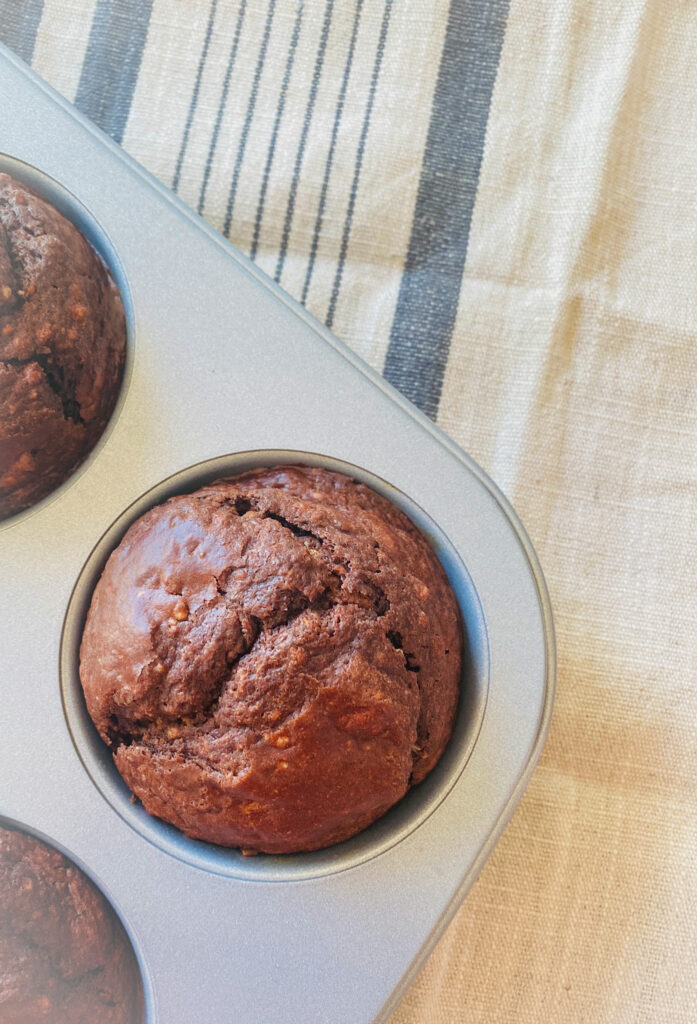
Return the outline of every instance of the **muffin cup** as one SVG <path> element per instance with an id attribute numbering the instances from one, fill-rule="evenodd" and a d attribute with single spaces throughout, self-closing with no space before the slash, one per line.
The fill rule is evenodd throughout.
<path id="1" fill-rule="evenodd" d="M 118 813 L 138 833 L 168 853 L 202 869 L 234 877 L 264 881 L 293 880 L 316 877 L 360 864 L 395 845 L 422 823 L 445 798 L 466 765 L 480 727 L 486 703 L 489 672 L 487 634 L 481 606 L 468 571 L 447 537 L 429 515 L 405 494 L 364 469 L 324 455 L 279 449 L 235 453 L 206 461 L 178 472 L 139 497 L 107 530 L 89 556 L 73 590 L 64 623 L 61 648 L 61 687 L 65 715 L 78 755 L 95 785 Z M 413 788 L 384 816 L 350 840 L 318 852 L 246 857 L 236 850 L 187 838 L 178 829 L 148 814 L 139 802 L 134 803 L 131 794 L 114 765 L 111 753 L 100 737 L 87 712 L 79 678 L 79 646 L 92 594 L 107 559 L 133 522 L 149 509 L 176 494 L 187 493 L 216 480 L 258 468 L 279 465 L 308 465 L 342 473 L 364 483 L 400 508 L 428 539 L 446 571 L 461 610 L 465 639 L 459 707 L 453 733 L 441 760 L 425 780 Z"/>

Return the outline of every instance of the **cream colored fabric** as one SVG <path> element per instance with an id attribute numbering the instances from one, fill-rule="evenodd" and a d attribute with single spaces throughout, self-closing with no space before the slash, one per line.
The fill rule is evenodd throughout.
<path id="1" fill-rule="evenodd" d="M 477 883 L 390 1024 L 693 1024 L 697 1019 L 697 318 L 697 2 L 682 0 L 512 0 L 491 111 L 458 311 L 439 411 L 439 424 L 493 475 L 520 512 L 542 561 L 554 604 L 559 654 L 558 696 L 549 740 L 525 798 Z M 345 277 L 333 329 L 380 370 L 383 365 L 409 233 L 449 4 L 404 0 L 395 5 L 373 128 L 367 140 Z M 125 147 L 171 185 L 209 6 L 156 0 L 124 140 Z M 326 315 L 382 6 L 367 1 L 357 62 L 359 104 L 347 118 L 336 149 L 336 191 L 328 190 L 326 224 L 307 306 L 322 319 Z M 32 64 L 71 98 L 75 95 L 95 0 L 46 0 Z M 299 297 L 338 85 L 338 70 L 320 85 L 282 283 Z M 182 168 L 180 194 L 195 205 L 237 3 L 220 0 L 218 17 L 230 22 L 201 79 L 200 106 L 208 135 L 195 120 Z M 204 214 L 222 227 L 227 170 L 233 161 L 245 108 L 229 108 Z M 271 175 L 258 262 L 273 274 L 287 182 Z M 281 57 L 269 63 L 269 105 L 255 124 L 247 161 L 261 160 L 283 71 Z M 251 241 L 257 192 L 246 192 L 242 184 L 231 235 L 245 249 Z M 348 8 L 339 4 L 326 62 L 338 69 L 352 28 Z M 301 64 L 299 91 L 288 99 L 287 131 L 304 105 L 313 66 Z M 244 31 L 259 37 L 267 4 L 250 0 Z M 254 74 L 251 42 L 235 71 L 245 83 Z M 290 33 L 294 5 L 279 2 L 279 17 Z M 302 29 L 317 36 L 322 4 Z"/>
<path id="2" fill-rule="evenodd" d="M 391 1024 L 515 1024 L 550 1021 L 560 1024 L 694 1024 L 697 1017 L 697 306 L 697 5 L 691 3 L 513 0 L 494 97 L 456 332 L 438 420 L 503 486 L 521 514 L 541 558 L 554 604 L 558 646 L 558 695 L 548 744 L 520 807 L 468 899 L 396 1014 Z"/>

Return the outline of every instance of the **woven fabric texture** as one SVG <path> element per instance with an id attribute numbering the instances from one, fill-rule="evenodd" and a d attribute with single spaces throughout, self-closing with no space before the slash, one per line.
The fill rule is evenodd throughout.
<path id="1" fill-rule="evenodd" d="M 554 606 L 559 659 L 558 693 L 550 737 L 521 805 L 461 910 L 392 1018 L 392 1024 L 583 1024 L 693 1024 L 697 1017 L 697 584 L 694 537 L 697 521 L 697 69 L 697 5 L 646 0 L 190 0 L 0 0 L 0 38 L 431 416 L 487 470 L 517 507 L 541 559 Z"/>

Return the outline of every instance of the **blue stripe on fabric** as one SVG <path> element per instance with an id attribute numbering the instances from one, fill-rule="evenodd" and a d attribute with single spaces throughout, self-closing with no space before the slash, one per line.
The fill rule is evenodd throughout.
<path id="1" fill-rule="evenodd" d="M 304 0 L 297 0 L 297 10 L 284 71 L 273 127 L 263 174 L 255 220 L 252 242 L 250 252 L 250 258 L 255 259 L 257 252 L 264 210 L 265 199 L 281 121 L 282 119 L 300 31 L 304 6 Z"/>
<path id="2" fill-rule="evenodd" d="M 153 0 L 98 0 L 93 19 L 75 102 L 81 111 L 89 117 L 118 143 L 122 142 L 129 114 L 146 42 Z"/>
<path id="3" fill-rule="evenodd" d="M 226 236 L 229 234 L 240 174 L 256 103 L 260 81 L 265 61 L 274 13 L 276 0 L 269 0 L 269 3 L 262 41 L 255 70 L 254 77 L 235 163 L 227 204 L 223 231 Z"/>
<path id="4" fill-rule="evenodd" d="M 221 124 L 227 103 L 227 99 L 230 81 L 235 64 L 248 0 L 242 0 L 238 12 L 233 39 L 228 59 L 215 122 L 205 166 L 198 203 L 197 212 L 202 216 L 204 209 L 207 189 L 216 151 Z"/>
<path id="5" fill-rule="evenodd" d="M 212 0 L 210 7 L 203 47 L 200 55 L 197 72 L 179 152 L 172 181 L 172 188 L 174 192 L 178 191 L 182 168 L 187 149 L 192 124 L 197 106 L 203 72 L 208 54 L 217 7 L 217 0 Z"/>
<path id="6" fill-rule="evenodd" d="M 325 167 L 309 256 L 301 298 L 301 303 L 306 304 L 307 297 L 314 268 L 322 227 L 330 177 L 337 140 L 344 107 L 363 5 L 363 0 L 357 0 L 354 15 L 351 37 L 343 72 L 342 81 L 336 107 L 328 151 L 325 163 Z"/>
<path id="7" fill-rule="evenodd" d="M 43 12 L 44 4 L 43 0 L 26 0 L 22 3 L 4 4 L 4 9 L 0 18 L 0 40 L 25 62 L 30 63 L 33 56 L 36 38 Z"/>
<path id="8" fill-rule="evenodd" d="M 322 28 L 315 63 L 310 91 L 303 121 L 303 125 L 296 155 L 291 183 L 274 279 L 278 284 L 280 282 L 288 247 L 297 194 L 306 145 L 323 67 L 334 4 L 334 0 L 327 0 Z"/>
<path id="9" fill-rule="evenodd" d="M 456 316 L 484 147 L 489 110 L 506 26 L 508 0 L 452 0 L 433 104 L 407 256 L 383 372 L 387 379 L 429 416 L 436 419 Z"/>
<path id="10" fill-rule="evenodd" d="M 326 327 L 332 327 L 341 285 L 352 224 L 366 141 L 370 125 L 371 116 L 384 53 L 392 6 L 392 0 L 386 0 L 381 25 L 364 117 L 358 146 L 348 204 L 343 230 L 338 263 L 326 318 Z"/>

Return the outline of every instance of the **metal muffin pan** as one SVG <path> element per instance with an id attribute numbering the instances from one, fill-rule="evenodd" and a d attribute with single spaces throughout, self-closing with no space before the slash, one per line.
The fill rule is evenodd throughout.
<path id="1" fill-rule="evenodd" d="M 459 905 L 519 800 L 545 739 L 554 696 L 554 654 L 551 612 L 542 574 L 522 526 L 501 493 L 460 449 L 226 242 L 3 48 L 1 52 L 0 168 L 32 184 L 77 223 L 108 262 L 125 297 L 130 349 L 121 397 L 104 439 L 77 473 L 41 504 L 0 524 L 0 674 L 0 816 L 46 838 L 76 861 L 110 899 L 130 935 L 142 970 L 148 1024 L 258 1023 L 272 1020 L 358 1024 L 386 1019 Z M 469 647 L 456 733 L 438 768 L 384 818 L 349 842 L 316 854 L 252 858 L 189 839 L 134 806 L 85 713 L 77 680 L 77 645 L 91 589 L 109 552 L 135 516 L 168 495 L 247 467 L 284 461 L 318 463 L 353 473 L 401 505 L 432 541 L 452 581 L 463 612 Z"/>

